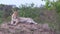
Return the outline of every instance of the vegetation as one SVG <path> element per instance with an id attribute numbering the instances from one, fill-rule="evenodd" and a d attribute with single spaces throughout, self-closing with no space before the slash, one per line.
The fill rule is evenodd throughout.
<path id="1" fill-rule="evenodd" d="M 60 24 L 60 0 L 58 0 L 54 1 L 54 0 L 53 1 L 47 0 L 43 0 L 46 2 L 45 6 L 41 7 L 34 7 L 34 4 L 33 3 L 29 5 L 22 5 L 19 7 L 14 6 L 12 5 L 8 5 L 0 4 L 0 23 L 4 22 L 2 21 L 6 19 L 9 20 L 10 20 L 11 15 L 13 11 L 12 12 L 12 8 L 13 10 L 18 10 L 19 12 L 19 16 L 22 17 L 28 17 L 33 18 L 36 22 L 41 23 L 48 23 L 50 26 L 51 27 L 55 29 L 60 31 L 60 26 L 59 28 Z M 6 8 L 7 7 L 9 8 Z M 13 8 L 13 7 L 14 7 L 15 8 Z"/>
<path id="2" fill-rule="evenodd" d="M 49 10 L 55 10 L 56 14 L 55 18 L 56 16 L 56 23 L 54 24 L 53 22 L 55 29 L 58 29 L 56 30 L 60 31 L 60 0 L 51 0 L 53 1 L 49 0 L 42 0 L 46 2 L 46 3 L 45 7 Z"/>

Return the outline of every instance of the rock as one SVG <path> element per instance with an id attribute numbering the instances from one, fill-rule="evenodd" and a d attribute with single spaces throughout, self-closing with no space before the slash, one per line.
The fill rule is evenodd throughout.
<path id="1" fill-rule="evenodd" d="M 0 34 L 4 34 L 4 33 L 0 31 Z"/>
<path id="2" fill-rule="evenodd" d="M 49 26 L 47 25 L 49 24 L 30 24 L 24 23 L 20 23 L 16 25 L 11 25 L 7 23 L 3 23 L 2 25 L 1 23 L 1 28 L 3 29 L 0 29 L 0 33 L 3 34 L 54 34 L 54 31 L 50 31 L 53 29 L 50 30 Z"/>
<path id="3" fill-rule="evenodd" d="M 8 23 L 3 23 L 2 25 L 1 23 L 1 28 L 3 28 L 8 29 L 10 27 L 6 24 Z"/>
<path id="4" fill-rule="evenodd" d="M 49 25 L 46 23 L 42 25 L 42 28 L 47 29 L 49 29 Z"/>

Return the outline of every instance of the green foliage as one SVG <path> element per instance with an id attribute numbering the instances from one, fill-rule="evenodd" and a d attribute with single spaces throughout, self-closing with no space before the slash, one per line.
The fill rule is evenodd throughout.
<path id="1" fill-rule="evenodd" d="M 2 17 L 3 11 L 0 10 L 0 19 Z"/>
<path id="2" fill-rule="evenodd" d="M 55 9 L 57 12 L 58 14 L 60 11 L 60 0 L 55 0 L 57 1 L 53 0 L 54 1 L 49 0 L 45 0 L 46 2 L 46 3 L 45 7 L 50 10 L 51 9 Z"/>
<path id="3" fill-rule="evenodd" d="M 55 27 L 55 29 L 58 29 L 60 31 L 60 0 L 52 0 L 52 1 L 51 0 L 44 0 L 46 3 L 45 6 L 48 10 L 56 10 L 56 13 L 57 13 L 56 20 L 57 21 L 55 24 L 54 23 L 53 24 L 51 23 L 52 26 Z M 53 25 L 54 24 L 54 25 Z M 57 24 L 57 25 L 56 25 Z"/>
<path id="4" fill-rule="evenodd" d="M 0 25 L 3 21 L 2 18 L 0 18 Z"/>
<path id="5" fill-rule="evenodd" d="M 0 24 L 3 22 L 2 17 L 3 11 L 0 10 Z"/>
<path id="6" fill-rule="evenodd" d="M 32 6 L 27 6 L 23 5 L 20 9 L 19 12 L 19 16 L 24 17 L 28 17 L 32 18 L 36 21 L 38 22 L 37 18 L 38 19 L 40 18 L 38 18 L 40 13 L 40 9 L 33 6 L 33 4 L 30 5 Z"/>

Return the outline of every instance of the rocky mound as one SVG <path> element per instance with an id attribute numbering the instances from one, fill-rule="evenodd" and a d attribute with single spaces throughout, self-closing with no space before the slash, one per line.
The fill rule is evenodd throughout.
<path id="1" fill-rule="evenodd" d="M 50 29 L 51 28 L 47 25 L 49 24 L 32 24 L 24 23 L 20 23 L 16 25 L 12 25 L 7 23 L 2 23 L 4 24 L 1 24 L 0 30 L 0 34 L 54 34 L 55 33 L 54 30 Z"/>

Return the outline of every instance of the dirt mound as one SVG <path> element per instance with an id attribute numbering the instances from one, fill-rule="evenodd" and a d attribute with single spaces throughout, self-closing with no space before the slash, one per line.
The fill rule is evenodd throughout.
<path id="1" fill-rule="evenodd" d="M 6 23 L 2 24 L 1 23 L 0 34 L 54 34 L 54 30 L 50 29 L 51 28 L 47 25 L 49 24 L 30 24 L 24 23 L 20 23 L 16 25 L 13 25 Z"/>

